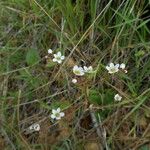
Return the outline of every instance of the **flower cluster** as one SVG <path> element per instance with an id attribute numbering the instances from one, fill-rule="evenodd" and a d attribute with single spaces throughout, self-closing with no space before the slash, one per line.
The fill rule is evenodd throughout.
<path id="1" fill-rule="evenodd" d="M 124 63 L 120 64 L 118 64 L 110 63 L 110 64 L 106 66 L 106 70 L 107 69 L 109 74 L 113 74 L 117 72 L 121 69 L 122 70 L 126 73 L 127 73 L 127 70 L 125 70 L 126 65 Z M 117 103 L 118 102 L 122 100 L 122 97 L 118 94 L 117 93 L 114 97 L 114 99 Z"/>
<path id="2" fill-rule="evenodd" d="M 93 70 L 92 66 L 86 67 L 88 66 L 80 67 L 76 65 L 73 67 L 73 73 L 78 76 L 82 76 L 86 73 L 92 73 L 93 71 Z"/>
<path id="3" fill-rule="evenodd" d="M 62 53 L 60 51 L 55 54 L 53 54 L 53 59 L 52 60 L 53 62 L 57 62 L 59 64 L 63 63 L 62 62 L 65 58 L 64 54 L 63 56 Z M 48 49 L 48 54 L 52 54 L 53 52 L 53 50 L 52 49 Z M 48 58 L 48 56 L 45 57 Z"/>
<path id="4" fill-rule="evenodd" d="M 93 67 L 91 66 L 88 67 L 86 66 L 81 67 L 76 65 L 73 67 L 73 73 L 77 76 L 82 76 L 86 73 L 93 73 Z M 77 79 L 72 79 L 72 83 L 77 83 Z"/>
<path id="5" fill-rule="evenodd" d="M 87 66 L 82 67 L 84 68 L 84 72 L 87 73 L 92 73 L 93 71 L 93 67 L 91 66 L 87 67 Z"/>
<path id="6" fill-rule="evenodd" d="M 124 63 L 120 64 L 118 64 L 110 63 L 110 64 L 106 66 L 106 68 L 108 71 L 108 73 L 113 74 L 119 71 L 119 69 L 120 69 L 124 70 L 125 73 L 127 73 L 127 69 L 126 71 L 125 68 L 125 64 Z"/>
<path id="7" fill-rule="evenodd" d="M 85 76 L 83 75 L 93 73 L 93 67 L 91 66 L 87 67 L 87 66 L 80 67 L 82 66 L 75 65 L 73 68 L 73 73 L 77 76 Z M 109 74 L 113 74 L 118 72 L 120 70 L 125 71 L 123 72 L 127 73 L 127 70 L 125 70 L 126 65 L 124 63 L 120 64 L 117 64 L 111 63 L 107 65 L 106 68 L 107 69 Z M 60 120 L 61 118 L 65 116 L 65 113 L 60 111 L 62 110 L 59 108 L 55 109 L 52 109 L 51 118 L 56 120 Z M 53 58 L 52 60 L 53 62 L 57 62 L 59 64 L 63 63 L 62 62 L 65 58 L 65 57 L 59 50 L 57 53 L 53 54 Z M 114 97 L 114 100 L 117 101 L 121 101 L 122 99 L 122 97 L 118 94 L 117 93 Z M 41 127 L 37 125 L 35 126 L 31 125 L 33 126 L 30 126 L 30 129 L 39 130 L 40 128 Z M 72 80 L 72 84 L 73 82 L 74 84 L 78 82 L 79 81 L 75 78 L 73 78 Z M 53 52 L 53 50 L 52 49 L 48 49 L 48 54 L 52 54 Z M 46 56 L 47 58 L 49 57 L 47 56 Z"/>

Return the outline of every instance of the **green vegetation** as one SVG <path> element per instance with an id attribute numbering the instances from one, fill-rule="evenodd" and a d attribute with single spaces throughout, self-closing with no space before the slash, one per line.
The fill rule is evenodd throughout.
<path id="1" fill-rule="evenodd" d="M 1 0 L 0 5 L 0 106 L 0 149 L 5 150 L 95 150 L 103 149 L 110 150 L 127 150 L 131 149 L 140 150 L 146 150 L 150 149 L 150 14 L 150 1 L 146 0 L 53 0 Z M 126 64 L 127 73 L 123 70 L 119 71 L 114 74 L 109 74 L 106 67 L 110 62 L 122 64 Z M 81 76 L 76 76 L 72 70 L 75 65 L 82 66 L 92 66 L 94 71 Z M 53 54 L 48 54 L 48 49 L 52 49 L 54 53 L 59 51 L 66 57 L 60 64 L 53 61 Z M 59 106 L 66 115 L 60 120 L 52 120 L 51 115 L 53 109 L 57 109 Z M 31 132 L 28 127 L 37 122 L 40 126 L 40 130 Z M 114 96 L 119 93 L 122 98 L 118 103 L 114 100 Z M 77 78 L 77 83 L 72 83 L 73 78 Z"/>

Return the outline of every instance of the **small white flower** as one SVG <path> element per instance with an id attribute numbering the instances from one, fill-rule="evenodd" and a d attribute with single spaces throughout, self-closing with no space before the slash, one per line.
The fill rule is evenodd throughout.
<path id="1" fill-rule="evenodd" d="M 52 49 L 48 49 L 48 54 L 52 54 L 53 53 Z"/>
<path id="2" fill-rule="evenodd" d="M 62 118 L 60 117 L 64 117 L 65 113 L 64 115 L 64 112 L 61 112 L 60 108 L 55 109 L 57 110 L 53 109 L 52 111 L 51 118 L 53 119 L 60 120 Z"/>
<path id="3" fill-rule="evenodd" d="M 48 57 L 46 54 L 45 58 L 47 59 Z"/>
<path id="4" fill-rule="evenodd" d="M 72 83 L 75 83 L 73 84 L 77 83 L 77 79 L 72 79 Z"/>
<path id="5" fill-rule="evenodd" d="M 123 62 L 121 65 L 120 63 L 120 68 L 124 70 L 125 68 L 125 64 Z"/>
<path id="6" fill-rule="evenodd" d="M 107 67 L 106 65 L 106 69 L 108 70 L 108 73 L 112 74 L 118 72 L 119 70 L 119 64 L 114 65 L 114 63 L 110 63 Z"/>
<path id="7" fill-rule="evenodd" d="M 39 131 L 40 129 L 40 125 L 36 123 L 34 124 L 32 124 L 29 128 L 29 130 L 34 131 Z"/>
<path id="8" fill-rule="evenodd" d="M 123 71 L 126 73 L 128 73 L 128 71 L 126 70 Z"/>
<path id="9" fill-rule="evenodd" d="M 121 101 L 122 97 L 118 94 L 117 94 L 114 96 L 114 100 L 117 101 Z"/>
<path id="10" fill-rule="evenodd" d="M 57 54 L 54 54 L 53 62 L 58 62 L 60 64 L 63 62 L 61 61 L 65 59 L 65 56 L 62 55 L 61 52 L 57 52 Z"/>
<path id="11" fill-rule="evenodd" d="M 84 72 L 88 73 L 92 73 L 93 71 L 93 67 L 91 66 L 87 67 L 87 66 L 82 67 L 84 68 Z"/>
<path id="12" fill-rule="evenodd" d="M 84 71 L 82 67 L 78 67 L 76 64 L 73 68 L 73 73 L 78 76 L 83 76 L 84 75 Z"/>

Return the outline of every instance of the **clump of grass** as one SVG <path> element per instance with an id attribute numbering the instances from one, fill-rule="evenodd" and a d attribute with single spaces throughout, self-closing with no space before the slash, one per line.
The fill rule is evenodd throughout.
<path id="1" fill-rule="evenodd" d="M 150 61 L 149 57 L 150 53 L 150 47 L 149 36 L 150 32 L 149 23 L 149 7 L 150 5 L 148 1 L 124 0 L 113 1 L 87 0 L 63 0 L 49 1 L 43 0 L 39 1 L 9 0 L 0 2 L 0 78 L 1 82 L 0 91 L 1 95 L 0 106 L 0 122 L 1 126 L 0 145 L 2 149 L 78 149 L 140 149 L 148 149 L 149 139 L 149 125 L 150 113 L 149 109 L 150 87 Z M 117 66 L 111 67 L 110 63 L 119 64 L 126 64 L 125 68 Z M 35 123 L 38 127 L 38 130 L 29 130 Z M 62 112 L 54 113 L 59 107 Z M 50 48 L 52 52 L 47 53 Z M 52 111 L 54 115 L 51 119 Z M 61 56 L 57 57 L 59 52 Z"/>

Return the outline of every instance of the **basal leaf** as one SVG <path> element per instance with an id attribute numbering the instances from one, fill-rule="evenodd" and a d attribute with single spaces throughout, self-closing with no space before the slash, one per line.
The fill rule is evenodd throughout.
<path id="1" fill-rule="evenodd" d="M 41 59 L 40 58 L 38 51 L 35 49 L 29 49 L 29 51 L 27 53 L 26 57 L 26 61 L 28 65 L 33 65 L 37 63 L 39 63 L 37 62 Z"/>

